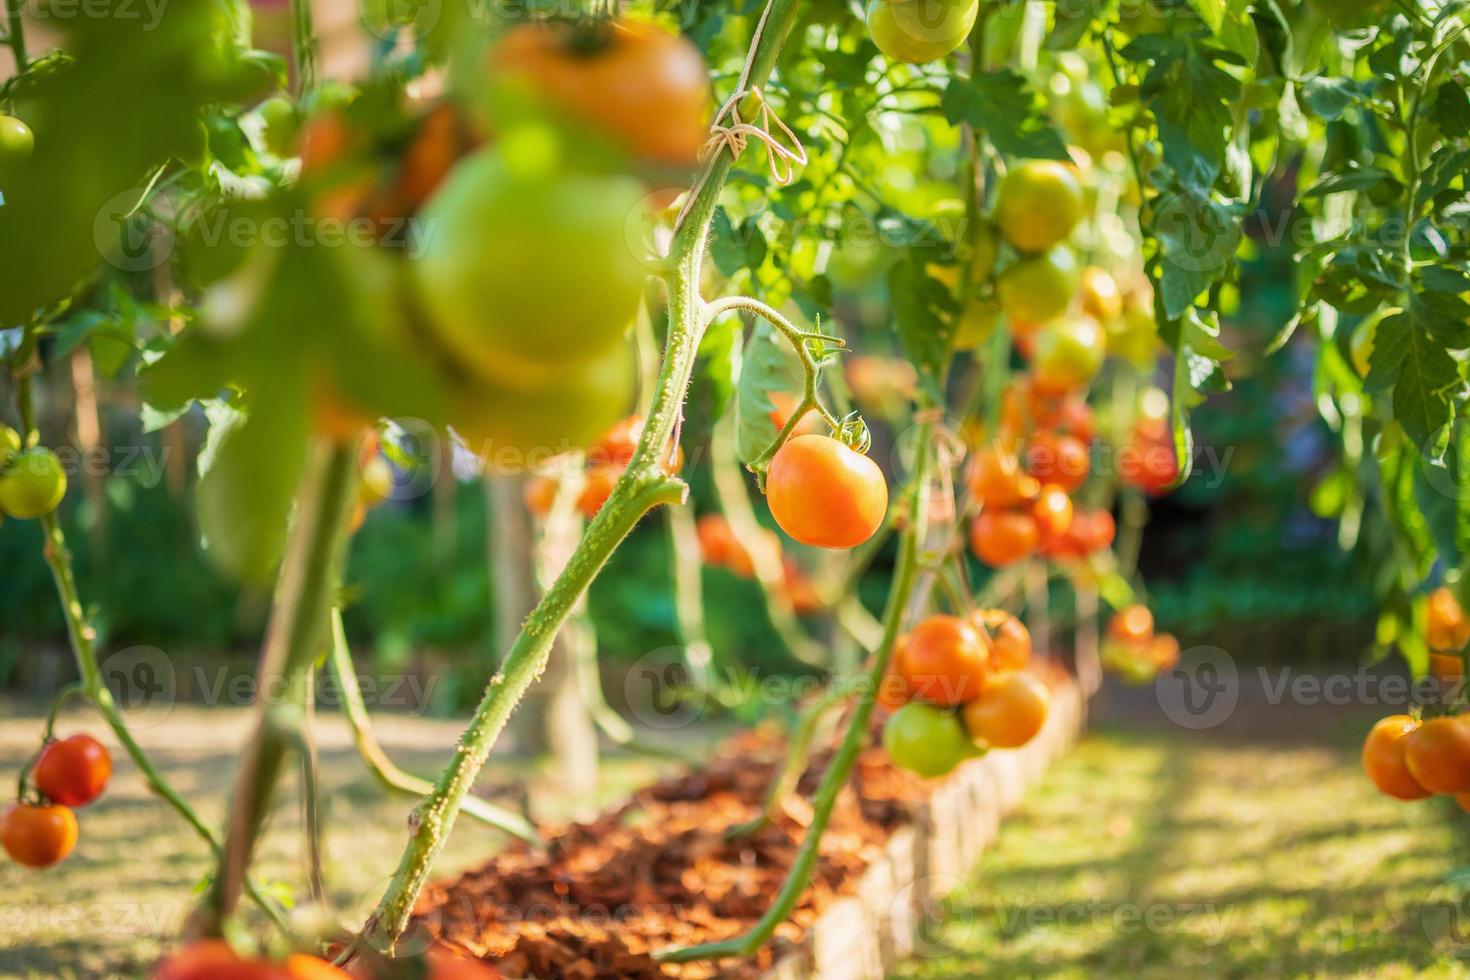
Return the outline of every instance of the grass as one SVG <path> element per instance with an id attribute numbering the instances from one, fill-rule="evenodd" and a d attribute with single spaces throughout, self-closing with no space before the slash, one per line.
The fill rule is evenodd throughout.
<path id="1" fill-rule="evenodd" d="M 1432 943 L 1419 912 L 1448 873 L 1466 862 L 1469 818 L 1443 798 L 1409 806 L 1378 795 L 1357 767 L 1360 727 L 1353 724 L 1309 740 L 1255 740 L 1181 731 L 1130 731 L 1112 727 L 1094 733 L 1052 770 L 1046 782 L 1007 824 L 983 862 L 947 902 L 945 921 L 900 975 L 913 978 L 1022 977 L 1454 977 L 1469 976 L 1470 943 Z"/>
<path id="2" fill-rule="evenodd" d="M 63 716 L 59 733 L 87 731 L 113 749 L 117 769 L 104 799 L 80 812 L 81 839 L 73 855 L 54 868 L 30 872 L 0 857 L 0 978 L 34 980 L 107 980 L 146 977 L 162 952 L 174 945 L 210 862 L 205 846 L 170 809 L 148 793 L 141 778 L 93 714 L 74 709 Z M 345 922 L 360 925 L 393 872 L 405 840 L 410 798 L 387 795 L 359 762 L 343 722 L 325 713 L 319 723 L 323 796 L 327 808 L 326 877 L 333 906 Z M 177 707 L 135 732 L 162 770 L 209 823 L 218 827 L 235 771 L 237 750 L 249 732 L 250 713 L 242 709 Z M 555 822 L 582 815 L 654 779 L 668 764 L 622 755 L 605 758 L 598 800 L 574 799 L 559 790 L 544 768 L 527 760 L 502 759 L 498 753 L 487 767 L 479 789 L 514 808 L 521 793 L 530 798 L 535 818 Z M 386 749 L 407 769 L 432 777 L 446 761 L 463 723 L 386 715 L 377 724 Z M 290 892 L 303 892 L 298 788 L 289 779 L 261 848 L 256 877 Z M 0 699 L 0 773 L 12 794 L 14 773 L 37 744 L 44 707 Z M 466 818 L 457 825 L 436 871 L 442 877 L 482 862 L 506 843 L 503 835 Z M 576 803 L 585 808 L 575 815 L 567 807 Z"/>

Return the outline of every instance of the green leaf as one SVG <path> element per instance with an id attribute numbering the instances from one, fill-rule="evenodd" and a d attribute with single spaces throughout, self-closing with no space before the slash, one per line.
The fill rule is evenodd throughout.
<path id="1" fill-rule="evenodd" d="M 902 349 L 921 374 L 936 382 L 942 376 L 951 346 L 952 315 L 956 310 L 956 302 L 950 289 L 928 274 L 924 250 L 912 248 L 889 270 L 888 283 L 892 312 Z"/>
<path id="2" fill-rule="evenodd" d="M 1068 159 L 1065 143 L 1046 113 L 1044 101 L 1029 87 L 1024 77 L 1008 68 L 969 78 L 953 77 L 942 95 L 940 107 L 946 119 L 953 125 L 968 124 L 978 132 L 984 133 L 1001 153 L 1007 156 L 1029 158 Z"/>
<path id="3" fill-rule="evenodd" d="M 1358 84 L 1351 79 L 1319 76 L 1307 80 L 1301 87 L 1302 102 L 1313 114 L 1325 121 L 1334 121 L 1341 118 L 1347 108 L 1361 100 L 1363 94 Z"/>
<path id="4" fill-rule="evenodd" d="M 1303 198 L 1321 197 L 1341 192 L 1366 190 L 1387 186 L 1391 191 L 1401 186 L 1393 175 L 1384 169 L 1373 167 L 1366 167 L 1337 172 L 1328 172 L 1301 194 Z"/>
<path id="5" fill-rule="evenodd" d="M 1183 188 L 1161 196 L 1154 205 L 1154 228 L 1160 244 L 1162 300 L 1167 319 L 1177 319 L 1193 304 L 1196 298 L 1224 275 L 1233 259 L 1241 236 L 1241 220 L 1230 207 L 1195 189 Z"/>
<path id="6" fill-rule="evenodd" d="M 1371 392 L 1393 387 L 1392 402 L 1394 416 L 1408 436 L 1421 451 L 1430 452 L 1433 441 L 1450 420 L 1451 408 L 1446 392 L 1458 379 L 1455 362 L 1413 313 L 1406 312 L 1385 318 L 1378 326 L 1365 387 Z"/>
<path id="7" fill-rule="evenodd" d="M 1185 185 L 1202 190 L 1211 187 L 1222 170 L 1232 121 L 1231 103 L 1241 94 L 1240 82 L 1220 66 L 1239 63 L 1239 56 L 1209 45 L 1202 38 L 1146 34 L 1130 43 L 1122 53 L 1133 61 L 1153 61 L 1140 86 L 1140 96 L 1156 118 L 1164 159 Z"/>
<path id="8" fill-rule="evenodd" d="M 204 538 L 205 554 L 216 567 L 240 582 L 261 587 L 269 585 L 282 555 L 289 516 L 304 464 L 307 440 L 304 405 L 275 397 L 264 399 L 247 415 L 219 403 L 210 406 L 211 428 L 200 458 L 196 503 L 200 529 Z"/>

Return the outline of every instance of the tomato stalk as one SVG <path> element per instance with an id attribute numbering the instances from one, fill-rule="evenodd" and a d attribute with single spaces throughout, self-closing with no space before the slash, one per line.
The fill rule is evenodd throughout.
<path id="1" fill-rule="evenodd" d="M 54 511 L 38 518 L 43 532 L 43 557 L 50 568 L 67 628 L 68 639 L 80 680 L 74 687 L 64 690 L 54 704 L 46 723 L 48 736 L 54 725 L 56 714 L 64 701 L 78 693 L 96 709 L 145 780 L 150 790 L 181 816 L 217 857 L 222 853 L 220 841 L 189 804 L 162 775 L 133 736 L 100 671 L 95 647 L 96 631 L 87 618 L 77 585 L 70 551 L 58 514 Z M 23 443 L 33 444 L 37 436 L 32 388 L 37 333 L 34 325 L 26 331 L 18 352 L 14 376 Z M 245 894 L 284 932 L 290 933 L 291 927 L 283 909 L 251 880 L 244 881 Z"/>
<path id="2" fill-rule="evenodd" d="M 357 445 L 319 440 L 312 448 L 297 499 L 295 516 L 256 673 L 258 687 L 256 731 L 245 750 L 237 780 L 220 867 L 195 920 L 198 931 L 215 935 L 234 907 L 289 750 L 302 744 L 310 675 L 327 639 L 332 593 L 343 548 L 346 524 L 358 482 Z M 268 691 L 286 692 L 276 703 L 262 695 Z"/>
<path id="3" fill-rule="evenodd" d="M 898 636 L 917 581 L 920 564 L 920 548 L 926 534 L 932 423 L 922 423 L 917 429 L 918 449 L 909 488 L 912 520 L 900 532 L 898 562 L 883 617 L 884 635 L 864 680 L 866 689 L 859 695 L 847 729 L 812 801 L 813 816 L 782 888 L 766 914 L 746 933 L 723 941 L 669 949 L 655 953 L 655 958 L 664 963 L 754 955 L 790 916 L 811 879 L 819 854 L 819 848 L 837 799 L 869 737 L 869 722 L 875 706 L 878 687 L 887 671 Z"/>
<path id="4" fill-rule="evenodd" d="M 410 838 L 393 879 L 356 943 L 388 951 L 407 927 L 415 903 L 454 824 L 460 808 L 506 722 L 527 689 L 544 669 L 553 639 L 610 556 L 646 512 L 659 505 L 683 503 L 687 485 L 666 473 L 663 458 L 682 411 L 703 331 L 713 317 L 699 292 L 700 271 L 717 200 L 735 160 L 724 151 L 711 155 L 671 241 L 665 278 L 669 320 L 663 364 L 651 409 L 633 456 L 607 501 L 588 526 L 563 571 L 538 602 L 487 688 L 447 767 L 428 796 L 416 807 L 410 820 Z M 744 78 L 751 87 L 763 84 L 773 69 L 780 50 L 796 19 L 798 0 L 771 0 L 751 49 Z"/>
<path id="5" fill-rule="evenodd" d="M 341 694 L 343 712 L 351 730 L 358 753 L 369 770 L 384 788 L 416 797 L 425 796 L 433 790 L 433 784 L 398 767 L 383 749 L 374 732 L 357 677 L 339 609 L 332 611 L 332 638 L 327 663 L 329 673 Z M 535 827 L 521 816 L 478 797 L 466 797 L 463 808 L 466 814 L 492 827 L 537 847 L 545 846 Z"/>
<path id="6" fill-rule="evenodd" d="M 23 0 L 6 0 L 6 7 L 8 24 L 6 38 L 6 42 L 12 53 L 17 75 L 25 72 L 29 64 L 23 18 Z"/>

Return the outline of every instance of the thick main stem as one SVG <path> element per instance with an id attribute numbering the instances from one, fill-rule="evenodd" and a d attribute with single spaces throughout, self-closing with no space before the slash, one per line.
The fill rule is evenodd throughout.
<path id="1" fill-rule="evenodd" d="M 221 865 L 199 914 L 197 929 L 215 935 L 233 910 L 289 750 L 302 741 L 307 680 L 327 638 L 332 586 L 337 579 L 346 522 L 357 480 L 356 445 L 321 441 L 313 446 L 297 501 L 296 514 L 256 675 L 257 687 L 257 723 L 255 735 L 247 744 L 236 785 Z M 270 692 L 288 692 L 276 704 L 267 698 Z"/>
<path id="2" fill-rule="evenodd" d="M 721 942 L 669 949 L 655 955 L 660 961 L 675 962 L 754 955 L 792 914 L 815 869 L 821 841 L 839 794 L 869 736 L 869 722 L 876 703 L 876 692 L 887 669 L 917 577 L 920 545 L 927 531 L 928 481 L 931 425 L 920 425 L 917 438 L 920 446 L 910 486 L 913 518 L 901 534 L 897 567 L 884 614 L 884 637 L 868 671 L 866 689 L 858 699 L 847 730 L 813 799 L 813 816 L 786 879 L 773 905 L 747 933 Z"/>
<path id="3" fill-rule="evenodd" d="M 633 457 L 605 505 L 592 520 L 564 570 L 532 612 L 487 689 L 449 764 L 430 794 L 415 809 L 410 821 L 410 838 L 395 876 L 363 930 L 361 941 L 387 951 L 407 927 L 415 903 L 448 836 L 463 801 L 517 703 L 544 668 L 553 638 L 610 556 L 646 511 L 659 504 L 683 502 L 687 486 L 663 472 L 662 457 L 677 422 L 692 375 L 699 341 L 708 320 L 705 304 L 699 294 L 699 273 L 715 207 L 734 159 L 723 151 L 711 157 L 670 246 L 666 283 L 669 325 L 663 365 L 651 410 Z M 772 0 L 748 60 L 747 83 L 758 87 L 768 78 L 784 40 L 795 21 L 798 0 Z"/>
<path id="4" fill-rule="evenodd" d="M 359 684 L 344 630 L 340 610 L 334 609 L 332 617 L 332 643 L 326 666 L 342 698 L 342 710 L 352 731 L 355 745 L 364 763 L 384 788 L 417 797 L 426 796 L 433 791 L 434 783 L 403 770 L 389 757 L 376 737 Z M 544 846 L 544 842 L 534 826 L 523 817 L 472 794 L 465 799 L 463 809 L 467 815 L 536 847 Z"/>

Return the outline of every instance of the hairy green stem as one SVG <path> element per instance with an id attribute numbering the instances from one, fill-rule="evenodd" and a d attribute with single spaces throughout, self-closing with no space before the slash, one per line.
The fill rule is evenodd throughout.
<path id="1" fill-rule="evenodd" d="M 746 933 L 723 941 L 665 950 L 654 955 L 664 963 L 754 955 L 792 914 L 815 869 L 821 841 L 836 802 L 869 735 L 869 722 L 876 703 L 876 693 L 887 668 L 917 579 L 920 546 L 927 529 L 928 484 L 931 424 L 919 425 L 917 435 L 919 446 L 911 485 L 912 519 L 901 533 L 898 562 L 883 618 L 885 635 L 866 676 L 867 688 L 858 700 L 846 732 L 823 778 L 813 801 L 813 816 L 780 892 L 764 916 Z"/>
<path id="2" fill-rule="evenodd" d="M 80 693 L 95 707 L 129 758 L 141 772 L 150 790 L 168 804 L 208 846 L 212 855 L 218 858 L 222 850 L 218 839 L 190 805 L 162 775 L 133 736 L 111 692 L 103 680 L 95 648 L 95 629 L 88 622 L 77 585 L 71 555 L 58 514 L 54 511 L 39 518 L 43 534 L 43 556 L 50 568 L 67 628 L 69 643 L 80 679 Z M 22 425 L 22 438 L 26 445 L 33 445 L 36 432 L 31 363 L 35 351 L 36 333 L 34 328 L 26 330 L 19 354 L 20 369 L 15 374 L 17 406 Z M 244 883 L 246 894 L 283 932 L 291 933 L 289 921 L 278 903 L 264 894 L 252 880 Z M 47 721 L 48 735 L 54 725 L 55 715 L 66 695 L 63 691 Z"/>
<path id="3" fill-rule="evenodd" d="M 413 775 L 399 768 L 387 754 L 376 737 L 362 694 L 345 633 L 340 608 L 332 611 L 332 641 L 327 662 L 329 674 L 340 691 L 343 712 L 351 730 L 358 753 L 369 770 L 385 789 L 419 797 L 427 796 L 434 788 L 430 781 Z M 472 794 L 464 800 L 463 811 L 469 816 L 533 846 L 544 847 L 544 841 L 531 823 L 523 817 Z"/>
<path id="4" fill-rule="evenodd" d="M 301 744 L 308 689 L 306 682 L 326 644 L 332 599 L 352 499 L 357 487 L 356 446 L 322 440 L 313 445 L 296 503 L 296 513 L 257 670 L 257 723 L 254 737 L 247 743 L 236 784 L 221 866 L 195 919 L 196 930 L 216 935 L 237 904 L 238 895 L 290 749 Z M 272 692 L 284 694 L 277 701 Z"/>

